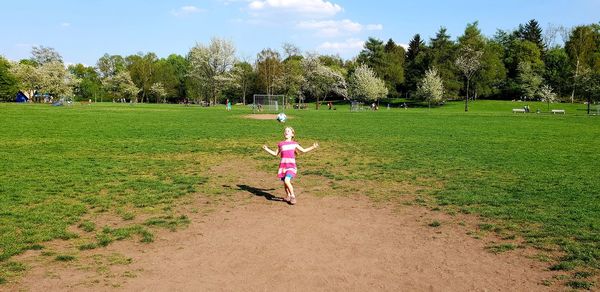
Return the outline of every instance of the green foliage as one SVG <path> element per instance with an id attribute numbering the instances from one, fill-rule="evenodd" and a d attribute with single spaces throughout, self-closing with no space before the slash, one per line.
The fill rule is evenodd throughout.
<path id="1" fill-rule="evenodd" d="M 520 90 L 525 99 L 533 99 L 539 96 L 539 91 L 543 81 L 542 77 L 532 70 L 530 63 L 525 62 L 521 62 L 518 67 L 518 82 Z"/>
<path id="2" fill-rule="evenodd" d="M 364 64 L 373 70 L 378 78 L 382 78 L 385 74 L 384 73 L 385 68 L 388 64 L 385 64 L 385 47 L 382 41 L 375 38 L 369 37 L 367 41 L 365 42 L 363 50 L 359 54 L 356 61 L 360 64 Z"/>
<path id="3" fill-rule="evenodd" d="M 111 55 L 105 54 L 101 57 L 100 57 L 96 64 L 96 69 L 97 67 L 100 73 L 100 77 L 105 78 L 117 75 L 120 72 L 126 69 L 126 65 L 125 61 L 123 57 L 119 55 Z"/>
<path id="4" fill-rule="evenodd" d="M 450 38 L 445 27 L 441 27 L 439 31 L 437 32 L 436 37 L 430 40 L 430 48 L 427 52 L 427 62 L 431 67 L 435 67 L 443 81 L 445 96 L 451 99 L 457 99 L 459 96 L 459 91 L 462 86 L 462 78 L 454 63 L 456 56 L 458 47 Z"/>
<path id="5" fill-rule="evenodd" d="M 474 76 L 473 83 L 476 98 L 479 97 L 490 97 L 499 95 L 507 76 L 507 71 L 503 62 L 503 48 L 497 43 L 489 41 L 485 47 L 481 59 L 482 67 L 478 73 Z"/>
<path id="6" fill-rule="evenodd" d="M 283 71 L 283 67 L 281 58 L 280 54 L 276 51 L 271 49 L 264 49 L 258 53 L 256 60 L 256 66 L 257 80 L 259 85 L 259 90 L 267 94 L 275 94 L 277 89 L 281 84 L 278 83 L 278 79 Z"/>
<path id="7" fill-rule="evenodd" d="M 542 30 L 539 25 L 539 24 L 535 19 L 531 19 L 527 24 L 523 25 L 519 25 L 518 29 L 514 32 L 516 37 L 522 40 L 528 41 L 536 45 L 540 52 L 544 52 L 546 48 L 544 44 L 542 34 Z"/>
<path id="8" fill-rule="evenodd" d="M 569 57 L 564 48 L 554 48 L 547 51 L 545 55 L 544 60 L 546 67 L 543 78 L 555 91 L 560 96 L 566 96 L 569 92 L 572 86 L 572 76 L 571 72 L 572 70 L 570 66 Z"/>
<path id="9" fill-rule="evenodd" d="M 409 43 L 409 46 L 406 53 L 405 72 L 405 89 L 409 92 L 414 93 L 417 89 L 418 83 L 424 75 L 428 67 L 427 60 L 427 48 L 424 42 L 419 34 L 416 34 Z"/>
<path id="10" fill-rule="evenodd" d="M 386 65 L 383 74 L 383 78 L 385 82 L 389 92 L 389 96 L 394 97 L 399 97 L 401 92 L 401 86 L 403 85 L 405 77 L 404 73 L 405 55 L 406 53 L 403 47 L 399 45 L 396 45 L 392 39 L 389 39 L 384 48 L 384 61 Z"/>
<path id="11" fill-rule="evenodd" d="M 94 67 L 87 67 L 81 64 L 74 65 L 70 65 L 68 69 L 72 75 L 81 81 L 74 87 L 73 91 L 74 95 L 78 97 L 83 100 L 94 99 L 98 97 L 101 97 L 103 93 L 102 88 L 102 83 L 97 72 Z"/>
<path id="12" fill-rule="evenodd" d="M 158 94 L 152 90 L 152 86 L 155 84 L 157 67 L 158 58 L 155 53 L 145 53 L 147 54 L 138 53 L 138 54 L 129 56 L 125 58 L 126 66 L 132 81 L 140 91 L 141 95 L 141 102 L 150 102 L 150 97 L 153 92 L 154 93 L 155 101 L 157 104 L 161 96 L 158 95 L 166 95 L 163 86 L 161 94 Z"/>
<path id="13" fill-rule="evenodd" d="M 10 63 L 4 58 L 0 55 L 0 101 L 5 101 L 14 100 L 17 92 L 18 92 L 17 81 L 14 75 L 10 71 Z"/>

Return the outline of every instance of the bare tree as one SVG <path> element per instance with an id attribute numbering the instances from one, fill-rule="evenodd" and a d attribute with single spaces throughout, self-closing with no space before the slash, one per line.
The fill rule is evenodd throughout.
<path id="1" fill-rule="evenodd" d="M 484 52 L 475 50 L 468 46 L 465 46 L 460 50 L 459 55 L 455 62 L 456 65 L 463 74 L 467 80 L 467 84 L 465 102 L 465 112 L 469 111 L 468 110 L 468 106 L 469 92 L 470 81 L 475 74 L 482 66 L 481 62 L 481 58 Z"/>
<path id="2" fill-rule="evenodd" d="M 556 44 L 556 38 L 557 36 L 563 28 L 562 26 L 558 26 L 554 24 L 550 23 L 549 23 L 543 33 L 543 37 L 544 47 L 549 50 L 549 49 L 553 48 Z"/>
<path id="3" fill-rule="evenodd" d="M 294 56 L 301 56 L 301 51 L 299 47 L 294 44 L 286 42 L 287 43 L 283 43 L 282 47 L 284 52 L 284 59 L 287 59 Z"/>

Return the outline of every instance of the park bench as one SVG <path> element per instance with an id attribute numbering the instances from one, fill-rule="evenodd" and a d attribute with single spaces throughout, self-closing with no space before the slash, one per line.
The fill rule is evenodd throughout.
<path id="1" fill-rule="evenodd" d="M 565 110 L 563 109 L 555 109 L 551 110 L 552 114 L 556 114 L 558 113 L 565 114 Z"/>
<path id="2" fill-rule="evenodd" d="M 525 109 L 521 108 L 516 108 L 511 110 L 513 111 L 511 112 L 516 113 L 525 113 L 526 111 Z"/>

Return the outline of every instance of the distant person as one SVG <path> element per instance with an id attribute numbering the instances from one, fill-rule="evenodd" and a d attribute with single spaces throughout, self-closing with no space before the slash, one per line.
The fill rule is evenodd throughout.
<path id="1" fill-rule="evenodd" d="M 226 109 L 227 111 L 231 111 L 231 106 L 232 108 L 231 103 L 231 102 L 228 98 L 226 101 Z"/>
<path id="2" fill-rule="evenodd" d="M 332 108 L 332 102 L 330 102 L 332 101 L 328 102 L 328 109 L 331 110 Z"/>
<path id="3" fill-rule="evenodd" d="M 294 205 L 296 204 L 296 198 L 291 181 L 297 174 L 297 168 L 295 158 L 296 150 L 305 153 L 318 148 L 318 143 L 314 143 L 311 147 L 305 148 L 301 147 L 297 142 L 293 140 L 295 133 L 294 129 L 291 127 L 286 127 L 284 130 L 284 136 L 285 140 L 278 143 L 278 147 L 276 151 L 271 150 L 265 145 L 262 146 L 263 149 L 273 156 L 280 156 L 281 158 L 278 171 L 278 177 L 283 181 L 285 193 L 288 196 L 283 200 L 288 203 Z"/>

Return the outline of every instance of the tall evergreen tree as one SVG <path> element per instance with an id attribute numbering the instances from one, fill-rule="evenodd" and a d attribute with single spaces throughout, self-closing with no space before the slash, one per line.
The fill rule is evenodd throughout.
<path id="1" fill-rule="evenodd" d="M 478 21 L 467 24 L 463 35 L 458 38 L 459 47 L 461 48 L 468 47 L 476 51 L 483 51 L 486 41 L 485 37 L 482 35 L 481 31 L 478 27 Z"/>
<path id="2" fill-rule="evenodd" d="M 400 97 L 401 87 L 404 82 L 405 77 L 404 70 L 405 56 L 406 52 L 405 52 L 404 48 L 398 45 L 391 39 L 389 39 L 385 46 L 384 51 L 384 60 L 386 65 L 383 78 L 385 82 L 388 89 L 389 96 L 394 97 Z"/>
<path id="3" fill-rule="evenodd" d="M 405 87 L 406 91 L 412 94 L 416 92 L 419 80 L 421 80 L 424 75 L 426 70 L 428 67 L 426 56 L 426 47 L 424 43 L 419 34 L 416 34 L 409 43 L 408 49 L 406 53 L 405 82 Z"/>
<path id="4" fill-rule="evenodd" d="M 445 27 L 441 27 L 434 38 L 430 39 L 430 47 L 427 53 L 427 62 L 431 67 L 435 67 L 438 75 L 443 82 L 444 89 L 444 93 L 447 97 L 454 98 L 459 97 L 459 91 L 462 86 L 462 81 L 454 63 L 456 56 L 457 46 L 450 38 Z"/>
<path id="5" fill-rule="evenodd" d="M 359 63 L 367 65 L 370 68 L 375 72 L 378 78 L 382 78 L 384 75 L 384 71 L 386 66 L 384 58 L 384 52 L 385 48 L 383 42 L 380 40 L 375 38 L 369 37 L 369 39 L 365 42 L 363 50 L 359 54 L 357 59 Z"/>
<path id="6" fill-rule="evenodd" d="M 544 53 L 546 48 L 543 39 L 543 34 L 538 22 L 534 19 L 532 19 L 524 25 L 519 25 L 519 27 L 516 31 L 517 36 L 522 40 L 526 40 L 531 42 L 535 44 L 542 53 Z"/>
<path id="7" fill-rule="evenodd" d="M 411 40 L 409 43 L 408 49 L 406 53 L 406 57 L 407 61 L 414 61 L 425 46 L 424 42 L 421 38 L 420 34 L 416 34 Z"/>

